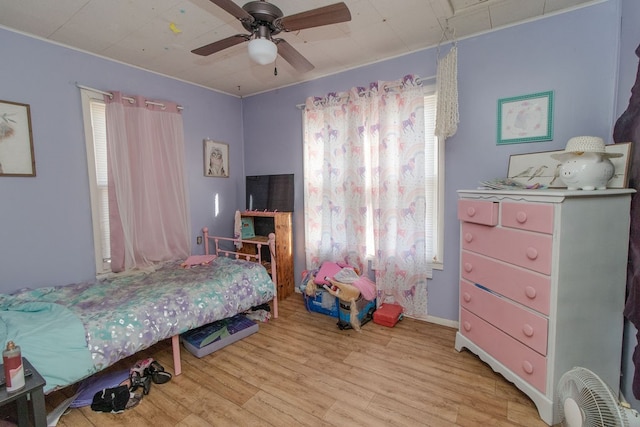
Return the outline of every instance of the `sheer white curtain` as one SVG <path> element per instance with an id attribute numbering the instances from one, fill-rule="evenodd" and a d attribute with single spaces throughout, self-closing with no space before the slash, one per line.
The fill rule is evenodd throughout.
<path id="1" fill-rule="evenodd" d="M 308 268 L 316 268 L 323 260 L 344 261 L 365 271 L 369 260 L 373 261 L 379 302 L 396 302 L 403 306 L 407 315 L 424 316 L 427 311 L 427 278 L 431 276 L 431 245 L 427 243 L 425 226 L 427 203 L 425 196 L 425 176 L 429 167 L 425 162 L 424 96 L 422 88 L 414 76 L 407 76 L 401 81 L 372 83 L 369 89 L 355 87 L 348 93 L 332 93 L 322 98 L 307 98 L 304 113 L 304 173 L 306 260 Z"/>
<path id="2" fill-rule="evenodd" d="M 155 263 L 185 258 L 190 254 L 190 228 L 184 166 L 184 141 L 182 117 L 176 105 L 169 102 L 163 102 L 164 106 L 147 103 L 143 97 L 133 97 L 134 102 L 124 99 L 120 93 L 115 92 L 112 99 L 105 97 L 109 178 L 109 205 L 111 236 L 111 267 L 114 272 L 147 267 Z"/>

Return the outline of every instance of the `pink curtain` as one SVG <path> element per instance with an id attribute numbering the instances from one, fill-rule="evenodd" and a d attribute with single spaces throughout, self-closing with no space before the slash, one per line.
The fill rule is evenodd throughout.
<path id="1" fill-rule="evenodd" d="M 426 165 L 425 160 L 424 97 L 422 88 L 413 76 L 407 76 L 402 81 L 372 83 L 369 89 L 355 87 L 348 93 L 332 93 L 323 98 L 310 98 L 306 101 L 304 113 L 305 234 L 307 268 L 316 268 L 323 260 L 344 261 L 365 271 L 369 260 L 373 261 L 379 302 L 400 303 L 408 316 L 424 317 L 427 311 L 427 279 L 431 274 L 432 249 L 426 234 L 425 220 L 427 205 L 425 194 Z"/>
<path id="2" fill-rule="evenodd" d="M 164 101 L 162 106 L 147 102 L 141 97 L 133 97 L 134 103 L 125 98 L 119 93 L 115 92 L 112 99 L 106 98 L 106 118 L 109 177 L 109 202 L 112 266 L 112 271 L 117 272 L 148 267 L 155 263 L 186 258 L 190 252 L 189 238 L 190 232 L 186 186 L 184 170 L 184 140 L 182 118 L 176 104 Z"/>

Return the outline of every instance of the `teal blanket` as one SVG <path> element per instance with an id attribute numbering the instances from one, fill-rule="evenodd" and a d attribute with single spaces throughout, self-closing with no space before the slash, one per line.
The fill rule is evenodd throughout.
<path id="1" fill-rule="evenodd" d="M 46 381 L 45 392 L 70 384 L 78 380 L 78 376 L 87 376 L 95 372 L 93 361 L 85 337 L 85 330 L 81 321 L 71 310 L 58 304 L 47 302 L 11 302 L 11 297 L 2 297 L 0 301 L 0 342 L 13 341 L 21 347 L 23 357 L 27 358 L 37 370 L 39 366 L 48 367 L 40 373 Z"/>

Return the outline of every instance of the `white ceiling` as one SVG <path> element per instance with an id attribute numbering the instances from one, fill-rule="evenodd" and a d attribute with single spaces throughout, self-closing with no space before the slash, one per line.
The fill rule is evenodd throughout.
<path id="1" fill-rule="evenodd" d="M 438 45 L 447 26 L 460 38 L 598 1 L 587 0 L 344 0 L 352 15 L 350 22 L 279 34 L 316 66 L 311 72 L 300 74 L 280 57 L 275 63 L 278 73 L 274 77 L 274 65 L 254 65 L 247 56 L 247 44 L 243 43 L 206 57 L 193 54 L 190 50 L 235 34 L 246 33 L 240 22 L 208 0 L 0 0 L 0 25 L 61 44 L 233 95 L 244 96 L 309 80 L 359 66 Z M 286 16 L 335 3 L 339 0 L 271 0 Z M 234 0 L 241 7 L 246 0 Z"/>

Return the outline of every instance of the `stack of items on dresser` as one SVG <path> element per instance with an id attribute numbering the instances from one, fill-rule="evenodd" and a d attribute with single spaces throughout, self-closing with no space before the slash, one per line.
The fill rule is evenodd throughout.
<path id="1" fill-rule="evenodd" d="M 343 329 L 352 328 L 359 331 L 362 324 L 366 323 L 371 319 L 376 307 L 376 284 L 366 277 L 360 275 L 358 269 L 342 263 L 328 262 L 323 262 L 319 269 L 304 272 L 302 282 L 299 287 L 305 300 L 305 304 L 308 310 L 317 312 L 338 318 L 338 328 Z"/>

